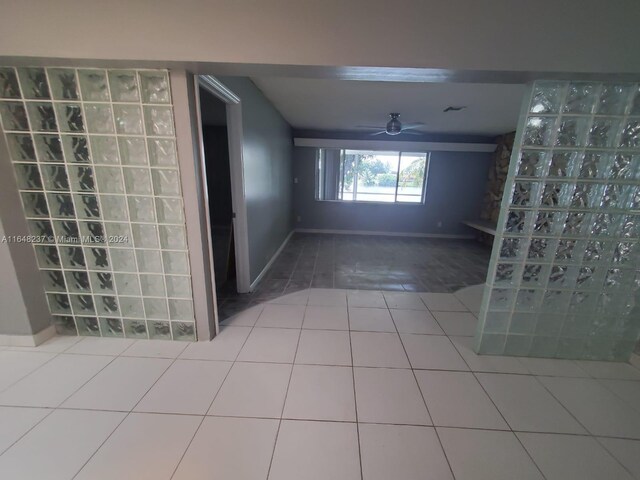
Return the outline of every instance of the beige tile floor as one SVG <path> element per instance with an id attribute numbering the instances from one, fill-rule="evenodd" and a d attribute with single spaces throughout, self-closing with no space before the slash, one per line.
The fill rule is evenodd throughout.
<path id="1" fill-rule="evenodd" d="M 635 357 L 630 364 L 540 359 L 476 356 L 471 348 L 476 319 L 472 304 L 451 294 L 429 294 L 315 289 L 299 292 L 256 306 L 227 320 L 215 341 L 194 343 L 58 337 L 36 348 L 0 347 L 0 479 L 28 479 L 323 480 L 416 480 L 427 479 L 488 480 L 513 479 L 606 480 L 640 478 L 640 364 Z"/>

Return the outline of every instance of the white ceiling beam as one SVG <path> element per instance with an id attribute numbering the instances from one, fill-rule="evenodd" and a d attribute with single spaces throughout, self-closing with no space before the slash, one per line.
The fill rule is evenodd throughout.
<path id="1" fill-rule="evenodd" d="M 294 140 L 294 146 L 302 147 L 356 149 L 376 150 L 387 151 L 425 152 L 438 151 L 463 152 L 494 152 L 497 144 L 489 143 L 462 143 L 440 142 L 403 141 L 385 140 L 365 140 L 331 139 L 305 138 L 296 137 Z"/>

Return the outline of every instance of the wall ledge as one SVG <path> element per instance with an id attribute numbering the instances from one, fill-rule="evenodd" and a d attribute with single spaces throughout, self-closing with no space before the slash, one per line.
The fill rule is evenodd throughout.
<path id="1" fill-rule="evenodd" d="M 52 325 L 33 335 L 16 335 L 0 334 L 0 346 L 25 347 L 35 347 L 43 343 L 56 335 L 55 327 Z"/>
<path id="2" fill-rule="evenodd" d="M 352 230 L 330 229 L 318 229 L 296 228 L 294 232 L 305 233 L 336 234 L 353 235 L 389 236 L 400 237 L 438 238 L 443 239 L 474 239 L 475 235 L 457 234 L 442 234 L 426 233 L 404 232 L 373 231 L 363 230 Z"/>

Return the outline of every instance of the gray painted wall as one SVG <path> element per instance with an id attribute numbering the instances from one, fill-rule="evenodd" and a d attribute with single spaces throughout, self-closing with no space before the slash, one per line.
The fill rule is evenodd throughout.
<path id="1" fill-rule="evenodd" d="M 254 281 L 275 253 L 292 229 L 292 164 L 293 152 L 291 127 L 250 79 L 242 77 L 218 77 L 220 81 L 241 98 L 243 121 L 243 149 L 245 189 L 248 223 L 250 278 Z"/>
<path id="2" fill-rule="evenodd" d="M 343 230 L 354 230 L 457 235 L 472 235 L 474 231 L 460 222 L 479 217 L 482 199 L 485 191 L 487 175 L 491 159 L 491 153 L 441 152 L 432 152 L 428 174 L 425 205 L 416 205 L 376 204 L 316 201 L 314 188 L 316 149 L 307 147 L 294 147 L 294 176 L 299 180 L 294 186 L 294 211 L 296 228 Z M 442 221 L 442 228 L 437 226 L 438 221 Z"/>

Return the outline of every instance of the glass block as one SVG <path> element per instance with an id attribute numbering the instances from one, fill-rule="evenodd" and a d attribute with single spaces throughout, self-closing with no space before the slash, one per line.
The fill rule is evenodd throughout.
<path id="1" fill-rule="evenodd" d="M 95 219 L 100 218 L 100 210 L 97 196 L 93 195 L 81 195 L 75 194 L 74 198 L 76 209 L 77 217 L 83 219 Z"/>
<path id="2" fill-rule="evenodd" d="M 122 171 L 120 167 L 99 166 L 94 167 L 99 190 L 102 193 L 124 193 L 124 188 Z"/>
<path id="3" fill-rule="evenodd" d="M 191 288 L 191 284 L 189 276 L 181 276 L 165 275 L 164 279 L 165 278 L 167 293 L 168 296 L 174 298 L 192 298 Z"/>
<path id="4" fill-rule="evenodd" d="M 47 165 L 42 165 L 41 169 L 45 180 L 46 189 L 52 191 L 70 191 L 69 179 L 67 175 L 67 170 L 64 165 L 49 164 Z"/>
<path id="5" fill-rule="evenodd" d="M 136 197 L 128 197 L 130 217 L 132 222 L 155 222 L 154 198 L 150 197 Z"/>
<path id="6" fill-rule="evenodd" d="M 99 315 L 119 315 L 120 310 L 116 296 L 100 295 L 95 295 L 94 298 L 96 309 Z"/>
<path id="7" fill-rule="evenodd" d="M 551 235 L 555 234 L 559 224 L 561 228 L 561 224 L 560 220 L 562 216 L 559 212 L 549 212 L 543 211 L 538 213 L 535 221 L 533 233 L 536 235 Z"/>
<path id="8" fill-rule="evenodd" d="M 602 88 L 596 110 L 596 114 L 615 115 L 623 115 L 625 112 L 628 104 L 630 106 L 631 95 L 633 94 L 633 90 L 632 85 L 624 85 L 620 84 L 616 85 L 612 84 L 605 84 Z"/>
<path id="9" fill-rule="evenodd" d="M 636 120 L 632 120 L 625 125 L 621 134 L 619 145 L 620 147 L 634 149 L 640 148 L 640 121 Z"/>
<path id="10" fill-rule="evenodd" d="M 104 248 L 96 246 L 97 247 L 86 247 L 84 249 L 87 262 L 87 266 L 89 270 L 105 270 L 110 268 L 108 251 Z M 112 253 L 111 258 L 115 257 Z"/>
<path id="11" fill-rule="evenodd" d="M 174 340 L 183 341 L 195 341 L 195 322 L 171 322 L 173 337 Z"/>
<path id="12" fill-rule="evenodd" d="M 555 145 L 565 147 L 584 146 L 586 143 L 586 138 L 588 133 L 590 120 L 588 118 L 578 117 L 562 117 L 558 129 Z"/>
<path id="13" fill-rule="evenodd" d="M 66 285 L 63 272 L 58 270 L 41 270 L 41 277 L 43 281 L 43 285 L 46 292 L 66 292 Z"/>
<path id="14" fill-rule="evenodd" d="M 578 183 L 573 192 L 571 202 L 570 204 L 571 208 L 578 209 L 594 208 L 600 205 L 603 193 L 603 186 L 598 184 L 590 183 Z"/>
<path id="15" fill-rule="evenodd" d="M 110 134 L 114 133 L 114 123 L 112 111 L 110 106 L 106 104 L 84 104 L 87 128 L 90 133 L 105 134 Z"/>
<path id="16" fill-rule="evenodd" d="M 140 168 L 128 167 L 123 169 L 124 178 L 126 190 L 128 194 L 147 195 L 152 194 L 152 189 L 150 173 L 148 168 Z"/>
<path id="17" fill-rule="evenodd" d="M 559 113 L 562 97 L 564 90 L 562 84 L 558 83 L 536 82 L 534 87 L 533 96 L 529 111 L 532 113 L 541 114 Z"/>
<path id="18" fill-rule="evenodd" d="M 171 340 L 171 329 L 170 322 L 156 321 L 148 321 L 147 326 L 149 333 L 149 338 L 153 339 L 164 340 Z"/>
<path id="19" fill-rule="evenodd" d="M 131 137 L 120 137 L 118 139 L 122 165 L 148 165 L 147 152 L 145 146 L 145 142 L 143 138 Z"/>
<path id="20" fill-rule="evenodd" d="M 579 173 L 579 177 L 591 179 L 596 178 L 606 178 L 610 169 L 612 160 L 612 155 L 605 152 L 587 152 L 582 163 Z"/>
<path id="21" fill-rule="evenodd" d="M 52 318 L 52 322 L 58 335 L 78 335 L 78 334 L 73 317 L 69 316 L 55 315 Z"/>
<path id="22" fill-rule="evenodd" d="M 142 94 L 142 102 L 155 104 L 156 103 L 163 104 L 170 103 L 169 80 L 166 72 L 146 71 L 139 71 Z"/>
<path id="23" fill-rule="evenodd" d="M 509 289 L 499 288 L 495 288 L 491 290 L 491 295 L 489 301 L 489 310 L 494 311 L 500 311 L 511 310 L 513 302 L 515 298 L 515 290 Z"/>
<path id="24" fill-rule="evenodd" d="M 544 207 L 556 208 L 560 207 L 564 207 L 568 205 L 573 191 L 574 185 L 570 183 L 562 182 L 547 182 L 545 185 L 542 193 L 540 205 Z"/>
<path id="25" fill-rule="evenodd" d="M 517 266 L 514 264 L 504 263 L 500 263 L 496 265 L 494 285 L 500 286 L 511 287 L 516 286 L 516 270 Z"/>
<path id="26" fill-rule="evenodd" d="M 57 135 L 34 135 L 34 142 L 39 162 L 64 162 L 64 157 L 63 148 L 61 138 Z"/>
<path id="27" fill-rule="evenodd" d="M 509 328 L 509 332 L 515 334 L 531 334 L 535 333 L 537 323 L 538 315 L 537 313 L 515 312 L 512 316 Z"/>
<path id="28" fill-rule="evenodd" d="M 128 247 L 133 247 L 133 238 L 130 226 L 128 223 L 112 222 L 106 223 L 106 227 L 108 238 L 107 238 L 109 246 Z"/>
<path id="29" fill-rule="evenodd" d="M 547 358 L 551 358 L 555 357 L 558 342 L 558 338 L 554 337 L 542 336 L 537 335 L 532 338 L 530 350 L 529 349 L 530 356 L 536 357 Z"/>
<path id="30" fill-rule="evenodd" d="M 84 122 L 81 104 L 63 103 L 57 103 L 56 106 L 58 122 L 59 122 L 60 131 L 65 132 L 84 132 Z"/>
<path id="31" fill-rule="evenodd" d="M 482 354 L 493 355 L 500 355 L 504 354 L 505 347 L 506 341 L 506 335 L 502 334 L 496 334 L 486 333 L 481 336 L 480 340 L 480 344 L 478 349 L 478 353 Z"/>
<path id="32" fill-rule="evenodd" d="M 115 294 L 115 283 L 114 274 L 107 272 L 94 271 L 89 274 L 94 294 L 95 293 L 103 295 Z"/>
<path id="33" fill-rule="evenodd" d="M 158 237 L 158 228 L 156 225 L 148 224 L 132 224 L 131 228 L 132 230 L 135 246 L 139 248 L 153 248 L 155 249 L 160 248 Z"/>
<path id="34" fill-rule="evenodd" d="M 551 313 L 539 313 L 538 316 L 535 328 L 535 334 L 543 336 L 559 336 L 565 319 L 564 315 L 560 315 Z"/>
<path id="35" fill-rule="evenodd" d="M 36 164 L 20 163 L 16 163 L 14 166 L 17 180 L 18 188 L 22 190 L 42 190 L 43 186 L 42 181 L 38 167 Z"/>
<path id="36" fill-rule="evenodd" d="M 53 98 L 57 100 L 75 100 L 79 99 L 79 91 L 76 78 L 75 70 L 68 68 L 49 68 L 48 72 L 50 83 L 50 87 Z"/>
<path id="37" fill-rule="evenodd" d="M 67 166 L 71 180 L 71 189 L 80 192 L 94 192 L 96 188 L 93 167 L 87 166 Z"/>
<path id="38" fill-rule="evenodd" d="M 31 135 L 26 134 L 11 134 L 9 132 L 6 136 L 11 160 L 18 162 L 36 162 L 36 156 L 35 149 Z"/>
<path id="39" fill-rule="evenodd" d="M 140 287 L 139 282 L 138 275 L 136 274 L 115 273 L 116 287 L 119 295 L 126 295 L 137 296 L 141 295 Z"/>
<path id="40" fill-rule="evenodd" d="M 132 249 L 112 248 L 110 254 L 114 272 L 136 272 L 136 262 L 134 253 Z M 119 294 L 123 294 L 120 291 Z"/>
<path id="41" fill-rule="evenodd" d="M 21 98 L 20 90 L 16 73 L 14 69 L 10 67 L 2 67 L 0 70 L 0 98 L 13 99 L 17 99 Z"/>
<path id="42" fill-rule="evenodd" d="M 41 220 L 28 220 L 27 223 L 28 223 L 29 231 L 32 236 L 36 237 L 34 243 L 55 243 L 54 233 L 52 225 L 49 220 L 39 219 Z"/>
<path id="43" fill-rule="evenodd" d="M 148 298 L 144 298 L 144 305 L 146 316 L 147 318 L 156 319 L 165 319 L 169 318 L 167 303 L 166 299 Z"/>
<path id="44" fill-rule="evenodd" d="M 584 253 L 583 260 L 586 263 L 595 263 L 599 262 L 603 260 L 607 257 L 608 250 L 608 243 L 603 241 L 596 240 L 592 240 L 587 242 Z"/>
<path id="45" fill-rule="evenodd" d="M 571 296 L 571 292 L 560 290 L 546 290 L 541 305 L 541 311 L 547 312 L 555 314 L 560 314 L 564 312 L 568 309 Z"/>
<path id="46" fill-rule="evenodd" d="M 31 129 L 35 131 L 42 131 L 44 132 L 57 130 L 57 125 L 55 111 L 52 103 L 38 102 L 29 102 L 27 105 L 27 110 Z"/>
<path id="47" fill-rule="evenodd" d="M 191 300 L 168 299 L 169 311 L 171 320 L 193 320 L 194 316 L 193 308 L 193 304 Z"/>
<path id="48" fill-rule="evenodd" d="M 541 290 L 525 289 L 518 289 L 515 302 L 514 309 L 518 311 L 534 311 L 538 308 L 542 298 L 543 293 Z"/>
<path id="49" fill-rule="evenodd" d="M 161 297 L 166 296 L 166 293 L 163 275 L 145 274 L 140 274 L 140 284 L 142 293 L 144 296 Z"/>
<path id="50" fill-rule="evenodd" d="M 139 272 L 154 273 L 162 273 L 162 258 L 159 250 L 143 250 L 137 249 L 136 253 L 138 269 Z"/>
<path id="51" fill-rule="evenodd" d="M 138 82 L 136 72 L 132 70 L 110 70 L 108 73 L 112 100 L 115 102 L 138 102 L 140 99 L 138 88 Z"/>
<path id="52" fill-rule="evenodd" d="M 62 138 L 63 149 L 67 162 L 84 163 L 89 163 L 91 160 L 88 141 L 87 137 L 74 135 L 64 135 Z"/>
<path id="53" fill-rule="evenodd" d="M 183 252 L 163 251 L 162 254 L 164 265 L 164 271 L 169 274 L 189 274 L 189 266 L 187 254 Z"/>
<path id="54" fill-rule="evenodd" d="M 58 249 L 54 246 L 50 246 L 38 245 L 34 247 L 36 252 L 36 257 L 40 268 L 51 268 L 60 267 L 60 259 Z"/>
<path id="55" fill-rule="evenodd" d="M 523 240 L 516 238 L 506 238 L 502 240 L 499 257 L 502 259 L 514 259 L 521 258 L 523 254 L 522 251 L 522 246 Z"/>
<path id="56" fill-rule="evenodd" d="M 523 268 L 522 277 L 522 281 L 521 283 L 523 288 L 532 287 L 540 287 L 545 286 L 547 281 L 548 275 L 548 266 L 536 264 L 525 264 Z"/>
<path id="57" fill-rule="evenodd" d="M 28 122 L 26 110 L 22 102 L 0 102 L 0 118 L 2 121 L 3 130 L 8 131 L 25 131 L 29 130 L 29 122 Z"/>
<path id="58" fill-rule="evenodd" d="M 69 295 L 73 311 L 75 315 L 87 315 L 95 313 L 95 308 L 92 295 Z"/>
<path id="59" fill-rule="evenodd" d="M 100 203 L 102 206 L 102 214 L 105 220 L 118 221 L 127 221 L 127 202 L 125 197 L 121 195 L 100 195 Z"/>
<path id="60" fill-rule="evenodd" d="M 73 246 L 60 246 L 59 250 L 61 262 L 65 269 L 79 269 L 84 270 L 86 267 L 86 261 L 81 247 Z"/>
<path id="61" fill-rule="evenodd" d="M 51 313 L 53 314 L 72 315 L 71 304 L 68 295 L 60 293 L 48 293 L 47 298 Z"/>
<path id="62" fill-rule="evenodd" d="M 550 239 L 542 238 L 533 238 L 530 243 L 527 258 L 532 259 L 543 260 L 547 260 L 552 259 L 555 252 L 556 242 Z"/>
<path id="63" fill-rule="evenodd" d="M 581 236 L 587 234 L 590 228 L 591 224 L 591 214 L 574 212 L 569 212 L 566 217 L 563 232 L 563 234 L 570 236 Z"/>
<path id="64" fill-rule="evenodd" d="M 594 236 L 611 236 L 615 235 L 619 225 L 620 218 L 616 215 L 609 214 L 603 213 L 605 214 L 594 214 L 593 219 L 591 230 L 591 234 Z"/>
<path id="65" fill-rule="evenodd" d="M 596 118 L 593 123 L 589 131 L 587 143 L 587 147 L 598 148 L 610 148 L 617 145 L 617 137 L 620 130 L 621 121 L 619 119 L 603 118 Z"/>
<path id="66" fill-rule="evenodd" d="M 88 69 L 86 70 L 79 70 L 78 73 L 82 95 L 82 99 L 86 102 L 106 102 L 110 101 L 106 75 L 103 70 L 98 70 Z"/>
<path id="67" fill-rule="evenodd" d="M 596 283 L 597 275 L 597 271 L 596 267 L 589 266 L 585 266 L 580 268 L 576 279 L 576 289 L 583 289 L 598 288 L 598 285 Z"/>
<path id="68" fill-rule="evenodd" d="M 120 162 L 118 151 L 118 144 L 115 137 L 101 136 L 93 136 L 91 139 L 91 147 L 94 164 L 119 164 Z"/>
<path id="69" fill-rule="evenodd" d="M 620 238 L 636 238 L 640 237 L 640 216 L 635 215 L 630 215 L 622 218 L 620 225 Z"/>
<path id="70" fill-rule="evenodd" d="M 148 338 L 145 321 L 141 320 L 134 320 L 124 319 L 124 329 L 126 338 Z"/>
<path id="71" fill-rule="evenodd" d="M 79 244 L 81 239 L 80 237 L 79 224 L 74 220 L 54 220 L 53 222 L 54 228 L 57 236 L 56 243 L 67 244 Z"/>
<path id="72" fill-rule="evenodd" d="M 636 242 L 619 242 L 615 247 L 612 259 L 612 263 L 617 266 L 632 266 L 638 261 L 640 252 L 640 245 Z"/>
<path id="73" fill-rule="evenodd" d="M 184 214 L 181 200 L 176 198 L 156 198 L 156 204 L 158 212 L 158 222 L 163 223 L 180 224 L 184 223 Z"/>
<path id="74" fill-rule="evenodd" d="M 593 292 L 576 291 L 572 292 L 569 304 L 569 312 L 572 313 L 585 315 L 590 314 L 595 310 L 597 299 L 600 294 L 599 292 Z"/>
<path id="75" fill-rule="evenodd" d="M 539 187 L 540 184 L 535 182 L 515 182 L 513 192 L 511 204 L 515 206 L 528 207 L 534 206 L 537 204 Z"/>
<path id="76" fill-rule="evenodd" d="M 526 124 L 523 139 L 523 144 L 533 146 L 547 146 L 552 144 L 555 129 L 556 117 L 529 117 Z"/>
<path id="77" fill-rule="evenodd" d="M 114 113 L 117 133 L 125 135 L 141 135 L 144 133 L 143 129 L 142 112 L 139 106 L 135 105 L 114 105 L 113 109 Z"/>
<path id="78" fill-rule="evenodd" d="M 152 171 L 154 194 L 160 196 L 180 196 L 180 182 L 178 172 L 177 170 L 169 169 L 153 169 Z"/>
<path id="79" fill-rule="evenodd" d="M 584 154 L 580 152 L 556 152 L 552 155 L 548 175 L 550 177 L 573 177 L 578 175 L 579 168 L 582 163 Z"/>
<path id="80" fill-rule="evenodd" d="M 71 194 L 59 193 L 47 193 L 47 199 L 51 217 L 58 218 L 71 218 L 75 217 L 75 211 Z"/>
<path id="81" fill-rule="evenodd" d="M 614 158 L 611 165 L 611 169 L 609 173 L 611 179 L 640 179 L 640 156 L 633 155 L 617 154 Z"/>
<path id="82" fill-rule="evenodd" d="M 119 296 L 120 309 L 123 317 L 140 318 L 144 318 L 144 312 L 142 298 L 134 297 Z"/>
<path id="83" fill-rule="evenodd" d="M 489 312 L 486 317 L 485 322 L 483 329 L 483 332 L 490 333 L 503 333 L 507 332 L 509 327 L 509 323 L 511 319 L 511 312 Z"/>
<path id="84" fill-rule="evenodd" d="M 26 216 L 31 218 L 44 217 L 49 217 L 49 210 L 47 204 L 45 195 L 42 193 L 33 192 L 33 193 L 22 192 L 21 195 L 25 213 Z"/>
<path id="85" fill-rule="evenodd" d="M 181 250 L 187 248 L 185 228 L 181 225 L 180 226 L 168 225 L 163 225 L 159 227 L 160 238 L 160 242 L 163 249 L 168 249 Z"/>
<path id="86" fill-rule="evenodd" d="M 44 68 L 19 68 L 18 71 L 23 97 L 29 99 L 49 99 L 50 95 L 47 77 Z"/>
<path id="87" fill-rule="evenodd" d="M 591 83 L 584 83 L 580 82 L 570 84 L 567 96 L 567 99 L 563 108 L 563 113 L 584 114 L 592 114 L 596 100 L 597 84 Z"/>
<path id="88" fill-rule="evenodd" d="M 576 253 L 576 248 L 577 240 L 566 240 L 562 239 L 564 240 L 559 240 L 555 256 L 555 260 L 558 261 L 570 262 L 574 257 Z"/>
<path id="89" fill-rule="evenodd" d="M 553 265 L 550 272 L 548 282 L 548 288 L 562 288 L 568 286 L 568 274 L 567 276 L 568 266 Z"/>
<path id="90" fill-rule="evenodd" d="M 171 139 L 151 138 L 148 141 L 148 145 L 150 161 L 152 166 L 165 167 L 172 167 L 177 165 L 177 155 L 175 141 Z"/>
<path id="91" fill-rule="evenodd" d="M 144 114 L 146 130 L 146 135 L 161 136 L 174 136 L 173 113 L 171 107 L 145 106 L 144 109 Z"/>
<path id="92" fill-rule="evenodd" d="M 122 324 L 122 320 L 118 318 L 101 318 L 99 319 L 102 336 L 109 337 L 124 337 L 124 332 Z"/>

